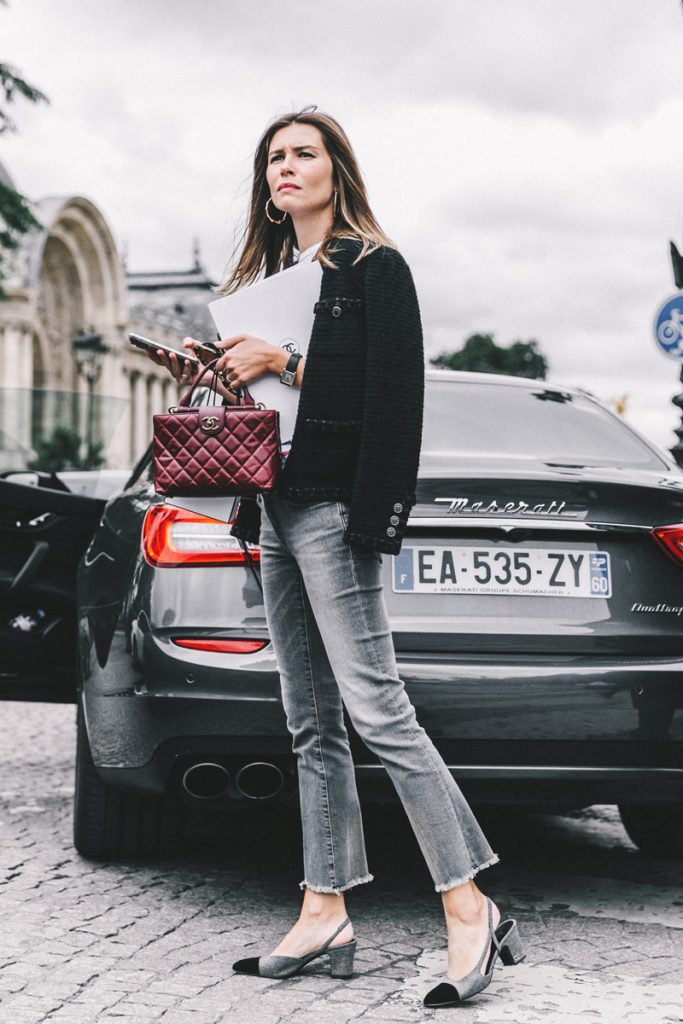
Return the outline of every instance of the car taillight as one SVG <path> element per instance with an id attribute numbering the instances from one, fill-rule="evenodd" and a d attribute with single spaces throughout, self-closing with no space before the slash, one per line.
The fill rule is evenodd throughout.
<path id="1" fill-rule="evenodd" d="M 652 535 L 676 563 L 683 566 L 683 524 L 677 524 L 668 526 L 656 528 L 652 530 Z"/>
<path id="2" fill-rule="evenodd" d="M 222 522 L 172 505 L 152 505 L 146 513 L 142 530 L 142 550 L 148 563 L 157 567 L 170 567 L 245 564 L 245 556 L 238 540 L 229 534 L 231 522 Z M 260 551 L 257 546 L 247 545 L 250 554 L 254 561 L 260 561 Z"/>
<path id="3" fill-rule="evenodd" d="M 202 638 L 173 638 L 173 643 L 181 647 L 193 650 L 220 653 L 232 653 L 247 654 L 254 653 L 265 648 L 270 641 L 264 640 L 224 639 Z"/>

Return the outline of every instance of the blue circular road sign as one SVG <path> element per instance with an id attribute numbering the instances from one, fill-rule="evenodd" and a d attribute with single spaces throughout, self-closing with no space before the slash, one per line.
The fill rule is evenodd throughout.
<path id="1" fill-rule="evenodd" d="M 683 291 L 667 300 L 660 308 L 656 316 L 654 327 L 655 339 L 661 351 L 670 358 L 683 360 Z"/>

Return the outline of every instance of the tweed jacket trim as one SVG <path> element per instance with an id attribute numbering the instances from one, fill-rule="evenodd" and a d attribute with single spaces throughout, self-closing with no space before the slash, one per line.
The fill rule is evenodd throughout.
<path id="1" fill-rule="evenodd" d="M 298 504 L 340 499 L 350 505 L 343 541 L 361 549 L 399 554 L 410 509 L 415 504 L 417 475 L 422 434 L 424 395 L 424 358 L 422 330 L 418 302 L 410 269 L 398 251 L 383 245 L 353 264 L 362 246 L 356 238 L 340 240 L 331 256 L 338 269 L 323 267 L 320 295 L 314 309 L 314 322 L 307 355 L 292 443 L 276 490 L 283 500 Z M 256 545 L 259 539 L 261 510 L 255 499 L 243 497 L 231 530 L 231 534 Z"/>

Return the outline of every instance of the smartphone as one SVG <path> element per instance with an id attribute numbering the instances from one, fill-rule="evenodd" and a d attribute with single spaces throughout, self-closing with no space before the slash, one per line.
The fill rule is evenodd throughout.
<path id="1" fill-rule="evenodd" d="M 179 350 L 157 342 L 134 333 L 128 333 L 129 340 L 132 345 L 144 351 L 155 351 L 159 349 L 168 354 L 175 353 L 179 360 L 188 360 L 193 369 L 198 369 L 201 364 L 199 359 L 185 350 Z"/>

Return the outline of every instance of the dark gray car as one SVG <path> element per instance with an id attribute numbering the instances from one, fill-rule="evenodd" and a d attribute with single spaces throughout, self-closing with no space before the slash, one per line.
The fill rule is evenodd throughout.
<path id="1" fill-rule="evenodd" d="M 470 801 L 582 807 L 594 803 L 617 802 L 630 837 L 644 850 L 667 856 L 683 853 L 683 475 L 674 462 L 588 393 L 534 380 L 428 369 L 418 496 L 399 556 L 383 556 L 384 588 L 400 673 L 419 716 Z M 241 544 L 228 535 L 233 499 L 209 499 L 201 513 L 164 505 L 154 491 L 148 452 L 122 490 L 107 501 L 70 493 L 45 474 L 32 486 L 0 479 L 2 698 L 78 701 L 78 755 L 74 834 L 76 846 L 85 856 L 110 858 L 160 851 L 192 800 L 238 810 L 254 801 L 296 802 L 296 766 L 279 694 L 278 672 L 264 616 L 256 548 L 250 568 Z M 361 795 L 365 802 L 396 799 L 390 779 L 347 722 Z M 38 623 L 23 633 L 12 621 L 41 612 Z"/>

